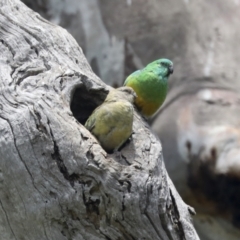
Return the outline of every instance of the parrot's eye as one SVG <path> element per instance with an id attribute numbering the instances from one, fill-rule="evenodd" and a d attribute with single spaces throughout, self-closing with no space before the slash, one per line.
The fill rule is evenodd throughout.
<path id="1" fill-rule="evenodd" d="M 123 92 L 130 93 L 131 92 L 130 89 L 123 89 Z"/>
<path id="2" fill-rule="evenodd" d="M 122 91 L 127 93 L 132 94 L 133 92 L 134 91 L 130 88 L 127 88 L 125 87 L 121 89 Z"/>
<path id="3" fill-rule="evenodd" d="M 138 97 L 137 96 L 135 92 L 132 88 L 127 87 L 126 89 L 125 87 L 120 90 L 124 92 L 125 92 L 134 96 L 134 97 Z"/>
<path id="4" fill-rule="evenodd" d="M 164 62 L 163 62 L 160 64 L 164 67 L 167 67 L 167 64 Z"/>

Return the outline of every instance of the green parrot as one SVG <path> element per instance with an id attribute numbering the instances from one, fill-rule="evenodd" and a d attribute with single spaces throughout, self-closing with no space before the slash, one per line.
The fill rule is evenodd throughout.
<path id="1" fill-rule="evenodd" d="M 129 76 L 127 78 L 124 83 L 124 86 L 128 86 L 134 89 L 137 95 L 135 102 L 135 104 L 142 115 L 148 118 L 155 114 L 160 107 L 163 103 L 166 97 L 167 93 L 168 83 L 168 79 L 169 75 L 173 73 L 173 64 L 170 60 L 162 58 L 164 59 L 159 59 L 149 64 L 144 68 L 140 70 L 134 72 Z"/>
<path id="2" fill-rule="evenodd" d="M 117 89 L 112 89 L 107 96 L 104 102 L 100 106 L 96 108 L 85 123 L 85 127 L 95 136 L 103 148 L 108 152 L 113 152 L 118 150 L 122 145 L 132 134 L 133 116 L 134 109 L 133 104 L 136 97 L 136 94 L 132 88 L 128 87 L 121 87 Z"/>

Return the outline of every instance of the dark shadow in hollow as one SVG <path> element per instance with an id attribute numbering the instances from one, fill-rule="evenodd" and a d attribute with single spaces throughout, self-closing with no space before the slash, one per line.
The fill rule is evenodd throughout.
<path id="1" fill-rule="evenodd" d="M 78 87 L 74 91 L 70 107 L 74 117 L 82 124 L 84 125 L 86 121 L 91 114 L 94 110 L 96 108 L 103 103 L 108 93 L 108 91 L 103 89 L 99 90 L 89 90 L 83 85 L 82 85 Z"/>

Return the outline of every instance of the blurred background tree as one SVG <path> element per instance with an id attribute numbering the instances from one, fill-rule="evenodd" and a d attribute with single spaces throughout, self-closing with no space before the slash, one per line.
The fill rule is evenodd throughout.
<path id="1" fill-rule="evenodd" d="M 238 30 L 240 23 L 240 0 L 221 1 L 162 0 L 130 0 L 122 1 L 100 0 L 24 0 L 23 2 L 49 20 L 67 29 L 75 38 L 83 50 L 95 73 L 108 84 L 115 87 L 121 86 L 127 75 L 156 59 L 164 57 L 171 59 L 174 63 L 174 74 L 170 77 L 169 91 L 165 104 L 151 121 L 153 129 L 158 135 L 162 143 L 166 167 L 178 190 L 187 203 L 195 207 L 197 214 L 193 222 L 202 240 L 227 239 L 231 240 L 240 239 L 240 128 L 240 91 L 239 70 L 240 50 L 239 46 L 240 34 Z"/>

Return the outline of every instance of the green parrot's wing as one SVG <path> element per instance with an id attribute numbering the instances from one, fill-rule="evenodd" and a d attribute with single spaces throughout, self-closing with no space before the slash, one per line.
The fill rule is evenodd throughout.
<path id="1" fill-rule="evenodd" d="M 129 104 L 131 107 L 131 104 L 126 101 L 120 101 L 116 102 L 111 102 L 105 103 L 96 108 L 87 121 L 86 120 L 85 126 L 88 130 L 92 132 L 96 135 L 106 135 L 110 133 L 114 128 L 119 127 L 120 124 L 124 125 L 124 120 L 128 119 L 128 114 L 130 114 L 130 112 L 125 112 L 127 111 L 131 111 L 127 109 L 129 109 Z"/>
<path id="2" fill-rule="evenodd" d="M 118 148 L 128 139 L 132 132 L 133 114 L 133 107 L 131 103 L 125 100 L 118 100 L 120 101 L 106 102 L 106 101 L 96 109 L 94 111 L 86 122 L 85 126 L 96 138 L 103 148 L 107 151 L 111 151 Z"/>
<path id="3" fill-rule="evenodd" d="M 96 119 L 95 121 L 95 117 L 94 119 L 91 115 L 86 122 L 85 125 L 85 127 L 91 132 L 92 131 L 95 125 Z"/>
<path id="4" fill-rule="evenodd" d="M 102 119 L 103 119 L 107 118 L 110 113 L 111 115 L 112 105 L 114 106 L 115 105 L 110 102 L 104 102 L 104 103 L 95 109 L 91 115 L 87 120 L 85 124 L 85 127 L 91 132 L 95 131 L 94 128 L 96 127 L 98 132 L 100 124 L 101 126 Z M 109 131 L 108 130 L 109 125 L 103 125 L 105 129 L 105 131 Z"/>
<path id="5" fill-rule="evenodd" d="M 98 111 L 100 107 L 100 106 L 96 108 L 87 120 L 84 126 L 85 126 L 91 133 L 94 128 L 96 123 L 96 119 L 95 115 L 96 117 L 96 112 L 98 112 Z"/>

